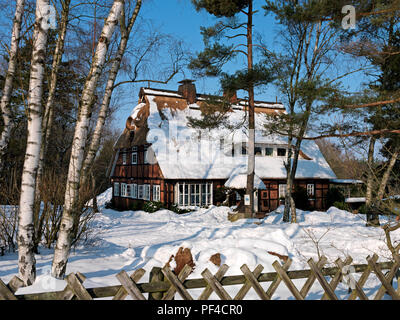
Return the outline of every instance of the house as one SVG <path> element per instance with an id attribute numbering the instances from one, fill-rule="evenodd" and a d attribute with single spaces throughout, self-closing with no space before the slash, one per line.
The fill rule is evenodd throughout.
<path id="1" fill-rule="evenodd" d="M 198 94 L 193 80 L 183 80 L 177 91 L 141 88 L 138 103 L 126 121 L 126 127 L 116 143 L 110 177 L 113 187 L 113 202 L 118 209 L 131 209 L 136 201 L 159 201 L 169 205 L 175 204 L 182 207 L 216 205 L 218 191 L 223 187 L 238 189 L 245 188 L 247 164 L 247 133 L 245 117 L 247 101 L 232 95 L 232 110 L 229 114 L 228 121 L 231 127 L 221 126 L 219 128 L 202 130 L 189 127 L 188 122 L 190 118 L 198 119 L 207 107 L 207 95 Z M 284 163 L 289 146 L 285 137 L 279 136 L 263 136 L 263 127 L 268 124 L 265 114 L 285 112 L 285 107 L 280 103 L 255 101 L 256 134 L 255 153 L 255 179 L 256 199 L 255 204 L 257 212 L 269 212 L 277 208 L 285 194 L 285 184 L 286 174 Z M 327 191 L 331 180 L 336 178 L 314 141 L 303 141 L 295 182 L 308 190 L 310 205 L 317 209 L 324 209 Z M 234 200 L 242 201 L 239 191 Z"/>

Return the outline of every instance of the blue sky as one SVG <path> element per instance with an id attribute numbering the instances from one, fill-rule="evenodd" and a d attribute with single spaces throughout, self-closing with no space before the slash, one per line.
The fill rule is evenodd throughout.
<path id="1" fill-rule="evenodd" d="M 142 19 L 150 19 L 155 29 L 161 32 L 173 35 L 177 38 L 183 40 L 190 51 L 195 52 L 199 52 L 204 48 L 202 37 L 200 31 L 200 26 L 210 26 L 217 21 L 214 17 L 206 13 L 205 11 L 197 12 L 192 4 L 190 0 L 149 0 L 144 2 L 141 13 Z M 168 85 L 156 84 L 151 84 L 151 87 L 177 90 L 179 81 L 184 77 L 196 80 L 196 88 L 199 93 L 217 93 L 220 88 L 218 79 L 207 78 L 203 79 L 194 78 L 189 70 L 184 70 L 185 74 L 178 74 Z M 269 16 L 265 17 L 261 6 L 265 1 L 259 0 L 255 2 L 260 11 L 256 14 L 254 22 L 256 32 L 262 36 L 264 42 L 269 46 L 274 46 L 274 36 L 278 27 L 273 18 Z M 124 98 L 119 109 L 116 114 L 115 126 L 122 129 L 125 125 L 126 119 L 137 102 L 137 97 L 140 86 L 147 86 L 147 83 L 135 86 L 130 86 L 124 89 Z M 262 92 L 258 92 L 256 99 L 270 101 L 275 101 L 277 93 L 273 88 L 267 88 Z M 231 63 L 229 67 L 233 71 L 243 68 L 242 60 Z M 130 89 L 130 93 L 125 91 Z"/>

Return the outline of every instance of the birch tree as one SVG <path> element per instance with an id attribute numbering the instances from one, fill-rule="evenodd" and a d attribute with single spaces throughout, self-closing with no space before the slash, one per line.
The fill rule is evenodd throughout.
<path id="1" fill-rule="evenodd" d="M 123 14 L 120 20 L 121 39 L 119 45 L 117 52 L 110 69 L 104 95 L 102 101 L 95 129 L 93 133 L 91 142 L 89 146 L 87 155 L 84 161 L 83 166 L 80 185 L 82 186 L 86 184 L 90 169 L 97 153 L 100 143 L 101 135 L 109 108 L 112 95 L 115 85 L 115 83 L 127 45 L 129 40 L 130 34 L 137 18 L 141 8 L 142 0 L 137 0 L 135 8 L 126 27 L 125 14 Z"/>
<path id="2" fill-rule="evenodd" d="M 1 108 L 3 120 L 3 131 L 0 138 L 0 169 L 2 168 L 3 156 L 9 140 L 11 132 L 11 123 L 10 118 L 11 114 L 10 105 L 10 101 L 13 87 L 13 83 L 15 75 L 17 64 L 17 58 L 21 27 L 22 16 L 24 10 L 25 0 L 17 0 L 12 32 L 11 43 L 9 54 L 9 61 L 7 73 L 5 77 L 5 82 L 3 90 L 0 105 L 1 103 Z"/>
<path id="3" fill-rule="evenodd" d="M 55 250 L 52 268 L 52 275 L 57 278 L 63 278 L 65 274 L 69 253 L 71 248 L 71 244 L 74 224 L 74 217 L 78 214 L 77 209 L 79 197 L 79 192 L 80 178 L 83 161 L 85 146 L 87 138 L 89 124 L 94 98 L 95 90 L 103 68 L 111 39 L 121 14 L 124 4 L 124 0 L 114 0 L 113 4 L 106 20 L 99 39 L 88 76 L 86 80 L 80 101 L 77 123 L 76 123 L 68 172 L 64 203 L 64 209 L 58 238 Z"/>
<path id="4" fill-rule="evenodd" d="M 33 239 L 34 233 L 33 218 L 33 214 L 35 199 L 35 185 L 41 146 L 42 108 L 42 100 L 44 69 L 44 64 L 46 51 L 48 26 L 46 20 L 49 7 L 49 0 L 36 0 L 35 22 L 33 40 L 33 49 L 31 63 L 28 100 L 28 123 L 27 128 L 28 134 L 26 151 L 21 186 L 21 193 L 19 207 L 18 242 L 19 268 L 19 276 L 25 285 L 30 285 L 34 282 L 36 275 L 35 259 L 33 249 Z"/>

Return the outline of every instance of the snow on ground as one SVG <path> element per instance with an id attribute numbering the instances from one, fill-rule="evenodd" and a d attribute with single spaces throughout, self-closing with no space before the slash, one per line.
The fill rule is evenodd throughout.
<path id="1" fill-rule="evenodd" d="M 196 266 L 189 278 L 201 278 L 201 272 L 207 267 L 213 274 L 219 269 L 208 260 L 215 253 L 221 253 L 222 262 L 230 266 L 227 275 L 241 275 L 240 267 L 246 263 L 252 270 L 259 264 L 264 266 L 263 272 L 274 272 L 272 264 L 278 257 L 268 254 L 269 251 L 288 256 L 293 260 L 290 270 L 308 269 L 307 260 L 311 258 L 318 259 L 318 254 L 327 256 L 331 264 L 339 257 L 343 259 L 348 255 L 352 256 L 355 263 L 366 263 L 366 256 L 377 253 L 382 261 L 389 259 L 390 254 L 386 247 L 384 234 L 382 228 L 366 228 L 363 217 L 332 207 L 326 212 L 307 212 L 298 210 L 298 224 L 290 224 L 282 223 L 282 206 L 263 220 L 249 219 L 232 223 L 226 218 L 230 208 L 213 206 L 207 209 L 202 208 L 190 213 L 179 215 L 167 210 L 162 210 L 151 214 L 140 211 L 119 212 L 104 208 L 104 204 L 111 198 L 111 190 L 107 191 L 98 197 L 98 205 L 102 208 L 97 215 L 93 224 L 95 237 L 89 246 L 79 247 L 71 253 L 66 273 L 81 272 L 87 276 L 85 287 L 109 286 L 119 284 L 115 276 L 122 268 L 129 273 L 138 268 L 144 268 L 147 272 L 140 282 L 146 282 L 153 266 L 163 267 L 170 257 L 176 253 L 180 247 L 190 248 Z M 33 286 L 20 289 L 17 293 L 40 292 L 62 290 L 66 282 L 52 279 L 49 275 L 53 251 L 42 249 L 37 258 L 38 279 Z M 17 273 L 17 253 L 0 256 L 0 277 L 7 282 Z M 291 293 L 281 284 L 273 299 L 291 299 Z M 317 282 L 311 289 L 311 299 L 320 297 L 321 289 Z M 376 290 L 378 283 L 371 279 L 367 284 L 370 294 Z M 240 287 L 232 286 L 227 288 L 232 297 Z M 251 290 L 246 299 L 257 299 L 255 292 Z M 305 280 L 295 280 L 295 284 L 300 289 Z M 341 283 L 341 294 L 346 295 L 347 287 Z M 400 231 L 393 233 L 393 239 L 400 240 Z M 190 291 L 195 297 L 200 294 L 201 290 Z M 262 287 L 268 288 L 269 283 L 263 283 Z"/>

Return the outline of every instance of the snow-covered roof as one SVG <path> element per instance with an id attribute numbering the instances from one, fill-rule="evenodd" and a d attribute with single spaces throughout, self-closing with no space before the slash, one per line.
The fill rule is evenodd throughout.
<path id="1" fill-rule="evenodd" d="M 226 182 L 224 186 L 228 188 L 235 189 L 246 189 L 247 183 L 247 173 L 236 170 L 236 171 L 232 173 L 232 174 Z M 254 188 L 260 190 L 265 190 L 267 189 L 265 185 L 260 178 L 256 175 L 254 177 Z"/>
<path id="2" fill-rule="evenodd" d="M 331 179 L 330 182 L 336 184 L 363 184 L 363 182 L 362 180 L 350 179 Z"/>
<path id="3" fill-rule="evenodd" d="M 351 198 L 346 198 L 345 201 L 347 203 L 364 203 L 366 202 L 366 198 L 364 197 L 349 197 Z"/>
<path id="4" fill-rule="evenodd" d="M 147 122 L 148 131 L 147 142 L 152 144 L 151 148 L 154 152 L 165 179 L 229 179 L 236 172 L 247 172 L 248 157 L 239 155 L 232 156 L 232 143 L 240 147 L 240 143 L 248 141 L 245 117 L 243 106 L 239 104 L 233 106 L 234 111 L 229 115 L 229 123 L 234 126 L 234 130 L 223 127 L 201 130 L 188 127 L 189 118 L 201 118 L 200 102 L 186 106 L 174 108 L 169 105 L 182 103 L 175 93 L 165 92 L 164 101 L 167 95 L 171 94 L 169 102 L 160 102 L 160 91 L 152 89 L 142 89 L 146 97 L 146 105 L 142 102 L 135 107 L 131 114 L 132 120 L 138 113 L 148 115 Z M 310 159 L 300 158 L 299 160 L 296 178 L 312 178 L 335 179 L 336 177 L 314 141 L 304 140 L 302 146 L 302 152 Z M 255 163 L 255 174 L 262 179 L 286 178 L 286 171 L 284 165 L 285 157 L 278 157 L 256 156 Z M 263 135 L 263 127 L 268 123 L 264 113 L 256 111 L 256 143 L 261 144 L 287 147 L 287 138 L 276 135 Z M 275 110 L 275 104 L 263 103 L 270 106 L 269 112 L 282 112 L 280 104 Z M 143 108 L 148 108 L 144 113 Z"/>

